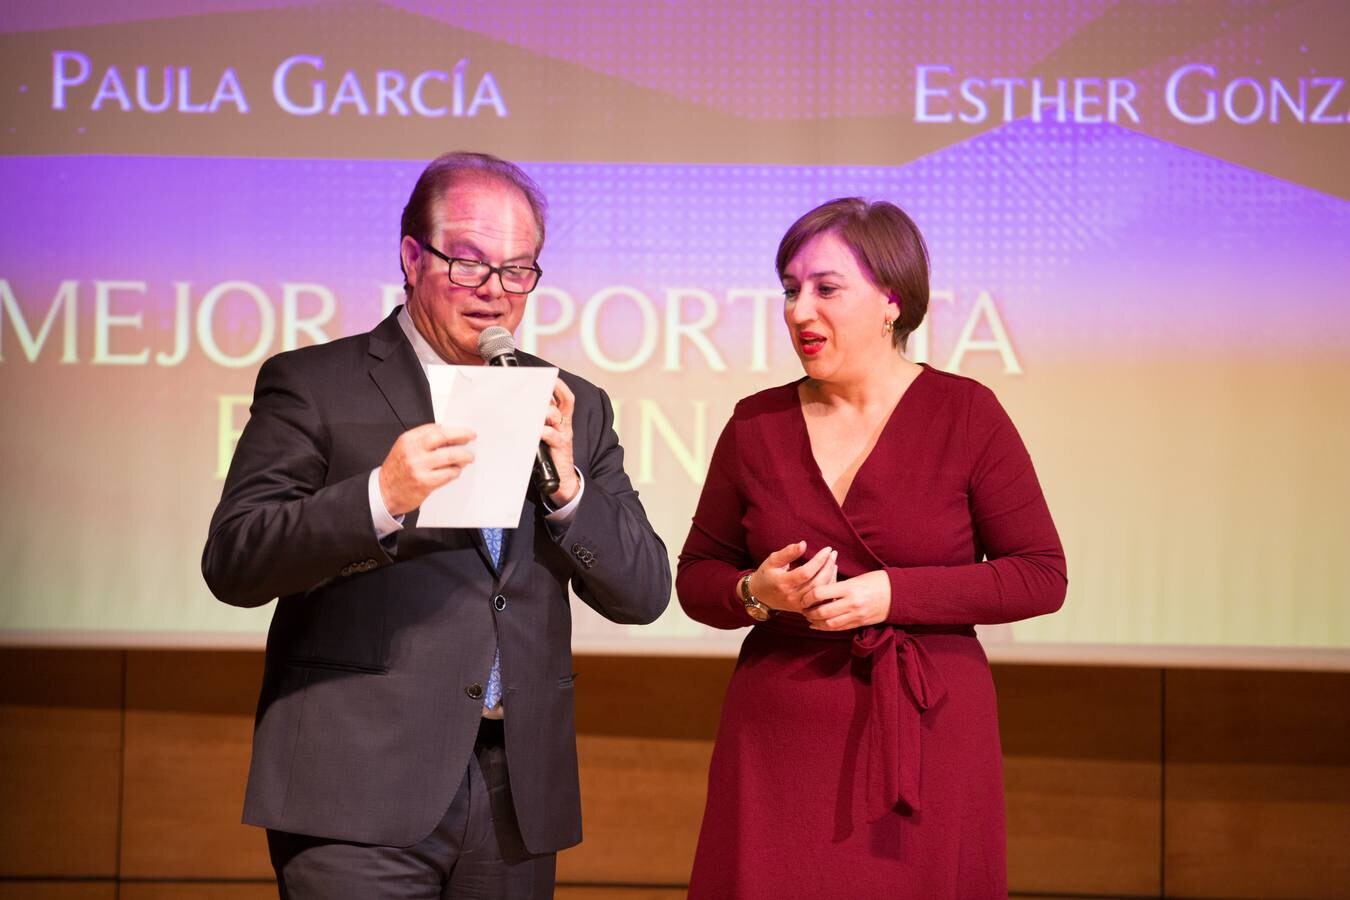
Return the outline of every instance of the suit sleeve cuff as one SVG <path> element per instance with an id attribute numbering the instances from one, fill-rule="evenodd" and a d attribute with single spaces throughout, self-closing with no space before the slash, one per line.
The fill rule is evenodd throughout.
<path id="1" fill-rule="evenodd" d="M 382 497 L 379 485 L 379 467 L 371 471 L 368 481 L 368 494 L 372 523 L 377 538 L 382 541 L 387 537 L 402 529 L 404 516 L 393 517 L 388 511 Z"/>
<path id="2" fill-rule="evenodd" d="M 569 527 L 575 515 L 585 490 L 585 480 L 579 469 L 574 468 L 579 480 L 579 487 L 577 492 L 567 504 L 557 509 L 552 509 L 547 498 L 543 498 L 544 506 L 548 511 L 544 517 L 550 528 L 556 532 L 563 532 Z"/>

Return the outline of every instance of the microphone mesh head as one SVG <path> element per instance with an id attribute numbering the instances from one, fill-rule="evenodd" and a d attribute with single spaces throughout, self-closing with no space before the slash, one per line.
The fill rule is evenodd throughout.
<path id="1" fill-rule="evenodd" d="M 489 362 L 502 354 L 513 353 L 515 349 L 513 335 L 506 329 L 499 326 L 492 326 L 481 332 L 479 336 L 477 348 L 481 358 L 485 361 Z"/>

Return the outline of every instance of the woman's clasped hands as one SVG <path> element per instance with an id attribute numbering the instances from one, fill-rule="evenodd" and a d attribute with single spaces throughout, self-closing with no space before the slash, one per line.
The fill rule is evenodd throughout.
<path id="1" fill-rule="evenodd" d="M 806 541 L 798 541 L 771 553 L 750 577 L 750 591 L 760 602 L 772 609 L 799 613 L 807 619 L 813 629 L 828 631 L 843 631 L 886 621 L 891 605 L 891 581 L 884 570 L 876 570 L 843 580 L 838 580 L 838 551 L 826 546 L 800 565 L 792 565 L 806 553 Z"/>

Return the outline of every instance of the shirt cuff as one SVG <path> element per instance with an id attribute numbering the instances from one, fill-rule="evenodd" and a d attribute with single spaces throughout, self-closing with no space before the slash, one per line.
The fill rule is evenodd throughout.
<path id="1" fill-rule="evenodd" d="M 585 483 L 584 478 L 578 469 L 573 466 L 579 481 L 579 488 L 574 497 L 565 505 L 555 510 L 551 509 L 546 497 L 543 503 L 548 511 L 543 518 L 549 525 L 559 529 L 564 529 L 571 524 L 585 489 Z"/>
<path id="2" fill-rule="evenodd" d="M 373 526 L 378 539 L 382 540 L 386 537 L 402 529 L 404 516 L 395 517 L 390 515 L 383 500 L 379 485 L 379 467 L 371 471 L 368 481 L 368 495 L 372 521 Z"/>

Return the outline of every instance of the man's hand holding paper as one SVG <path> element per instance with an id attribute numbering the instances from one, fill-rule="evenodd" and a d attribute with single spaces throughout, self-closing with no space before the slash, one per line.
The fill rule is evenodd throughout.
<path id="1" fill-rule="evenodd" d="M 436 425 L 445 435 L 471 433 L 474 437 L 463 442 L 458 452 L 468 454 L 473 465 L 463 464 L 423 498 L 417 523 L 420 527 L 514 527 L 518 521 L 535 451 L 541 439 L 551 447 L 562 484 L 550 503 L 565 495 L 564 504 L 577 492 L 577 477 L 572 461 L 571 394 L 551 367 L 432 366 L 427 367 Z M 549 406 L 557 384 L 560 405 Z M 400 442 L 422 429 L 414 429 L 399 438 Z M 539 422 L 546 422 L 542 435 Z"/>
<path id="2" fill-rule="evenodd" d="M 380 468 L 379 487 L 385 507 L 392 516 L 401 516 L 421 506 L 430 492 L 457 478 L 463 468 L 473 462 L 474 454 L 465 446 L 477 437 L 472 430 L 465 428 L 446 428 L 436 423 L 429 423 L 406 431 L 398 438 Z"/>

